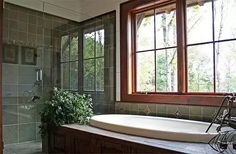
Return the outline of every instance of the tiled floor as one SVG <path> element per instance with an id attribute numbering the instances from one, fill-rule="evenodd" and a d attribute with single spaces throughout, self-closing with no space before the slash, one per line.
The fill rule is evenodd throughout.
<path id="1" fill-rule="evenodd" d="M 43 154 L 42 151 L 42 146 L 41 142 L 34 142 L 32 143 L 26 143 L 18 144 L 10 145 L 6 145 L 4 148 L 4 154 Z"/>

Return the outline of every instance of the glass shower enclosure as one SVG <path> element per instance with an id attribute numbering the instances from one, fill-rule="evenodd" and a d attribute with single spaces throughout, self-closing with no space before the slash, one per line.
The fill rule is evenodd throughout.
<path id="1" fill-rule="evenodd" d="M 3 94 L 3 137 L 5 148 L 5 153 L 12 153 L 7 151 L 7 147 L 14 148 L 16 144 L 23 143 L 29 143 L 38 141 L 41 142 L 41 136 L 39 132 L 40 118 L 40 112 L 43 106 L 43 102 L 48 98 L 51 91 L 54 86 L 57 86 L 61 83 L 57 80 L 56 75 L 59 70 L 56 58 L 60 57 L 61 48 L 60 39 L 61 41 L 61 36 L 66 34 L 72 25 L 76 25 L 76 23 L 69 20 L 44 13 L 45 6 L 49 7 L 51 5 L 42 1 L 42 9 L 39 11 L 32 10 L 21 6 L 5 2 L 3 20 L 3 43 L 4 47 L 3 51 L 2 78 L 3 88 L 2 86 Z M 68 13 L 68 11 L 64 9 L 64 11 Z M 51 6 L 55 8 L 58 6 Z"/>

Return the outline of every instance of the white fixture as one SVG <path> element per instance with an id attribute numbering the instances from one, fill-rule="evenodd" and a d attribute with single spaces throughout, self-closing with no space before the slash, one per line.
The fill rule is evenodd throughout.
<path id="1" fill-rule="evenodd" d="M 178 141 L 193 142 L 208 143 L 213 137 L 217 135 L 216 128 L 220 125 L 213 124 L 208 133 L 204 133 L 210 124 L 211 123 L 195 121 L 171 118 L 155 117 L 151 116 L 129 115 L 109 114 L 107 115 L 99 115 L 93 116 L 90 120 L 90 125 L 96 127 L 108 130 L 127 134 L 140 136 L 159 139 L 171 140 Z"/>

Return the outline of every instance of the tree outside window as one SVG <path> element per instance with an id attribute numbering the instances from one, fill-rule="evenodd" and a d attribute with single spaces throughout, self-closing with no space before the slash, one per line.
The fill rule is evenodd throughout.
<path id="1" fill-rule="evenodd" d="M 72 34 L 65 35 L 61 37 L 61 59 L 60 63 L 61 67 L 61 88 L 69 90 L 78 90 L 78 33 L 70 33 Z"/>
<path id="2" fill-rule="evenodd" d="M 98 29 L 100 30 L 95 30 L 87 32 L 84 33 L 83 38 L 83 90 L 86 91 L 104 91 L 104 29 Z"/>
<path id="3" fill-rule="evenodd" d="M 236 87 L 236 58 L 236 20 L 232 20 L 236 18 L 236 0 L 187 0 L 186 17 L 186 36 L 187 40 L 186 51 L 186 70 L 187 74 L 186 89 L 185 93 L 215 93 L 236 92 Z M 166 93 L 178 92 L 178 78 L 182 78 L 177 73 L 177 60 L 176 7 L 174 3 L 147 10 L 135 13 L 134 21 L 136 30 L 134 43 L 135 49 L 134 54 L 135 52 L 135 76 L 136 84 L 135 92 L 146 92 L 157 93 L 168 92 Z"/>

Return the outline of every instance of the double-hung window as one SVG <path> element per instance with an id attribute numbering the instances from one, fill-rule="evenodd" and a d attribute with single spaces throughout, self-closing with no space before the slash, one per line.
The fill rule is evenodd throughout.
<path id="1" fill-rule="evenodd" d="M 79 33 L 75 32 L 61 37 L 61 58 L 60 62 L 61 68 L 61 88 L 69 90 L 78 90 L 78 34 Z"/>
<path id="2" fill-rule="evenodd" d="M 215 105 L 221 101 L 224 93 L 236 92 L 236 23 L 234 19 L 236 18 L 236 0 L 160 0 L 154 1 L 148 0 L 145 2 L 134 0 L 121 5 L 121 96 L 122 101 L 150 102 L 178 104 Z"/>
<path id="3" fill-rule="evenodd" d="M 135 46 L 135 50 L 136 72 L 136 92 L 177 92 L 177 51 L 176 44 L 177 46 L 176 37 L 176 14 L 175 3 L 170 5 L 157 7 L 150 10 L 139 12 L 141 13 L 135 13 L 135 18 L 136 34 L 135 36 L 136 42 L 134 42 Z"/>
<path id="4" fill-rule="evenodd" d="M 83 90 L 86 91 L 100 91 L 100 92 L 104 91 L 104 28 L 100 28 L 95 30 L 84 31 L 83 38 Z"/>
<path id="5" fill-rule="evenodd" d="M 236 64 L 236 23 L 234 20 L 236 17 L 236 0 L 203 0 L 199 1 L 187 0 L 187 16 L 186 20 L 187 24 L 187 52 L 188 88 L 188 92 L 194 92 L 223 93 L 236 92 L 236 67 L 234 67 Z"/>

